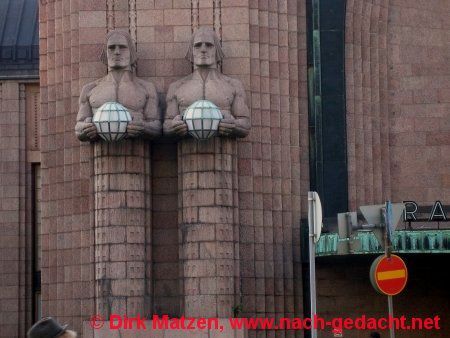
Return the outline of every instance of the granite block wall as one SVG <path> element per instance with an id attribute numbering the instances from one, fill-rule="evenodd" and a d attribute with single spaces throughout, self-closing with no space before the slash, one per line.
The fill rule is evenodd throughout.
<path id="1" fill-rule="evenodd" d="M 92 145 L 78 143 L 72 131 L 78 107 L 77 100 L 83 85 L 106 74 L 106 68 L 97 58 L 103 47 L 106 32 L 114 28 L 128 29 L 135 40 L 138 54 L 137 75 L 155 83 L 162 100 L 171 82 L 191 72 L 191 66 L 184 58 L 190 35 L 199 24 L 213 26 L 221 39 L 226 58 L 222 66 L 223 73 L 238 78 L 243 82 L 252 112 L 253 129 L 248 138 L 237 142 L 237 194 L 239 222 L 238 268 L 240 276 L 233 306 L 241 306 L 243 315 L 272 316 L 302 315 L 299 225 L 308 186 L 306 67 L 306 24 L 304 3 L 300 1 L 257 1 L 201 0 L 181 1 L 105 0 L 101 1 L 51 0 L 41 2 L 40 11 L 42 131 L 43 220 L 43 311 L 71 324 L 77 329 L 96 310 L 94 263 L 94 154 Z M 178 209 L 179 187 L 176 143 L 172 139 L 153 142 L 151 153 L 152 216 L 151 245 L 147 247 L 147 258 L 154 263 L 147 266 L 147 277 L 152 279 L 152 312 L 180 315 L 182 311 L 183 270 L 180 264 L 181 257 Z"/>
<path id="2" fill-rule="evenodd" d="M 450 166 L 448 155 L 450 148 L 450 112 L 449 108 L 450 94 L 449 33 L 450 4 L 446 1 L 391 1 L 389 11 L 388 43 L 390 47 L 388 54 L 388 77 L 389 98 L 388 103 L 389 125 L 389 141 L 391 157 L 390 165 L 392 200 L 413 200 L 424 205 L 432 205 L 436 200 L 440 200 L 445 204 L 450 204 L 450 189 L 449 180 Z"/>
<path id="3" fill-rule="evenodd" d="M 33 319 L 32 270 L 32 256 L 33 216 L 31 207 L 33 202 L 32 189 L 32 157 L 29 150 L 38 150 L 38 144 L 27 148 L 27 141 L 31 139 L 31 127 L 33 120 L 26 123 L 28 114 L 37 106 L 31 104 L 31 100 L 35 100 L 37 85 L 29 81 L 10 80 L 0 82 L 0 226 L 1 230 L 0 243 L 0 269 L 1 273 L 0 282 L 0 337 L 24 336 Z M 30 111 L 26 112 L 29 104 Z"/>
<path id="4" fill-rule="evenodd" d="M 105 74 L 106 68 L 99 60 L 97 56 L 103 46 L 106 29 L 100 17 L 96 20 L 89 20 L 91 11 L 106 11 L 106 3 L 89 1 L 40 1 L 40 79 L 41 91 L 42 209 L 42 301 L 43 315 L 52 315 L 62 322 L 70 323 L 73 328 L 79 329 L 87 313 L 95 313 L 94 234 L 94 222 L 93 147 L 89 144 L 81 144 L 74 135 L 74 123 L 78 109 L 78 98 L 83 85 Z"/>
<path id="5" fill-rule="evenodd" d="M 349 178 L 349 206 L 352 211 L 361 205 L 380 204 L 389 198 L 393 201 L 414 200 L 423 205 L 431 205 L 437 200 L 449 204 L 447 177 L 449 171 L 448 160 L 448 125 L 449 117 L 447 90 L 450 73 L 448 58 L 449 45 L 448 36 L 449 3 L 444 1 L 382 0 L 372 1 L 358 0 L 347 0 L 346 27 L 346 68 L 348 172 Z M 346 315 L 359 316 L 363 314 L 378 317 L 386 315 L 387 299 L 376 294 L 369 282 L 368 273 L 374 257 L 323 258 L 317 262 L 318 312 L 330 318 Z M 439 315 L 446 321 L 448 316 L 448 289 L 441 282 L 447 274 L 436 268 L 446 257 L 404 255 L 410 271 L 410 279 L 404 292 L 394 298 L 395 313 L 420 317 Z M 448 330 L 444 328 L 438 331 L 396 331 L 396 337 L 445 337 Z M 366 337 L 370 331 L 348 331 L 343 334 L 349 337 Z M 382 336 L 388 335 L 388 331 L 381 331 Z M 322 332 L 323 337 L 329 336 L 329 332 Z"/>
<path id="6" fill-rule="evenodd" d="M 437 200 L 448 201 L 448 162 L 445 155 L 448 151 L 449 135 L 448 85 L 450 68 L 448 64 L 448 33 L 449 3 L 444 1 L 432 1 L 428 2 L 383 0 L 376 1 L 348 0 L 346 23 L 346 73 L 347 101 L 347 127 L 349 174 L 349 203 L 353 211 L 359 205 L 381 203 L 388 198 L 394 201 L 411 200 L 427 205 Z"/>
<path id="7" fill-rule="evenodd" d="M 232 194 L 237 200 L 238 238 L 233 238 L 236 259 L 235 306 L 246 316 L 303 316 L 303 304 L 300 250 L 300 218 L 305 218 L 309 185 L 306 38 L 306 1 L 288 0 L 99 0 L 40 0 L 40 95 L 41 101 L 40 140 L 42 179 L 42 314 L 51 315 L 81 332 L 83 321 L 97 311 L 95 276 L 96 253 L 95 249 L 94 146 L 78 142 L 73 131 L 82 85 L 106 75 L 106 67 L 99 60 L 106 33 L 113 28 L 128 29 L 135 42 L 139 58 L 136 74 L 155 83 L 162 102 L 170 83 L 191 72 L 192 67 L 184 58 L 190 35 L 198 25 L 212 25 L 220 37 L 226 57 L 222 66 L 223 73 L 240 79 L 246 89 L 253 127 L 249 136 L 237 143 L 237 191 Z M 428 205 L 439 199 L 447 205 L 450 198 L 449 83 L 448 43 L 450 4 L 443 0 L 347 0 L 345 52 L 346 59 L 347 135 L 350 210 L 360 205 L 409 199 Z M 28 156 L 26 129 L 26 84 L 9 81 L 1 83 L 0 168 L 2 243 L 0 290 L 0 337 L 22 337 L 31 322 L 30 213 L 31 162 L 38 161 L 36 153 Z M 154 142 L 145 157 L 151 195 L 145 202 L 151 212 L 148 217 L 145 276 L 149 281 L 146 291 L 150 296 L 149 312 L 178 316 L 182 314 L 186 276 L 181 261 L 188 250 L 181 247 L 179 199 L 183 190 L 196 182 L 179 181 L 178 148 L 175 140 L 165 139 Z M 383 313 L 383 300 L 377 298 L 373 305 L 364 301 L 371 290 L 364 276 L 367 262 L 349 259 L 351 263 L 318 261 L 319 312 L 322 306 L 327 316 L 366 311 L 379 315 Z M 417 275 L 404 297 L 399 298 L 399 310 L 411 313 L 408 299 L 416 297 L 413 303 L 420 315 L 448 310 L 442 300 L 441 275 L 433 275 L 422 260 L 410 259 Z M 296 335 L 292 332 L 261 332 L 250 332 L 251 336 Z M 209 233 L 203 233 L 197 251 L 207 252 Z M 421 281 L 430 275 L 425 294 Z M 348 333 L 350 337 L 362 337 L 366 333 Z M 444 336 L 441 331 L 429 336 Z"/>

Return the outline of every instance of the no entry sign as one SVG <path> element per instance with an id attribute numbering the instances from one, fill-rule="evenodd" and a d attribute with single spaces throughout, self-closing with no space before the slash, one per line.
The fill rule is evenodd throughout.
<path id="1" fill-rule="evenodd" d="M 376 291 L 384 295 L 393 296 L 399 294 L 403 290 L 406 285 L 408 275 L 406 266 L 403 260 L 398 255 L 392 255 L 388 258 L 386 255 L 382 255 L 375 259 L 375 260 L 372 264 L 370 271 L 370 276 L 371 282 Z"/>

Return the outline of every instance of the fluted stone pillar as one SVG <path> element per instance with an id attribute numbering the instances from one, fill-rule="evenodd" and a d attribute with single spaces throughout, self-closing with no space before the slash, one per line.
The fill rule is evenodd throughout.
<path id="1" fill-rule="evenodd" d="M 132 315 L 149 313 L 151 306 L 151 257 L 146 254 L 152 251 L 145 248 L 151 246 L 151 227 L 150 162 L 149 157 L 150 146 L 146 142 L 139 140 L 127 140 L 116 143 L 97 142 L 94 146 L 94 155 L 95 219 L 95 265 L 96 301 L 97 313 L 106 317 L 113 313 Z"/>
<path id="2" fill-rule="evenodd" d="M 237 301 L 236 296 L 239 289 L 238 252 L 238 242 L 237 175 L 237 141 L 233 139 L 221 138 L 216 137 L 207 141 L 198 141 L 190 138 L 179 141 L 178 158 L 179 196 L 180 252 L 183 278 L 182 282 L 184 315 L 199 317 L 232 317 L 232 310 Z"/>

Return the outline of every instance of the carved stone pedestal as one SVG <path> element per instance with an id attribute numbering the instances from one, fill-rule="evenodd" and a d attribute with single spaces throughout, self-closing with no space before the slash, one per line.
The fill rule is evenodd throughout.
<path id="1" fill-rule="evenodd" d="M 235 298 L 239 289 L 238 252 L 238 243 L 237 174 L 237 144 L 235 139 L 215 138 L 205 141 L 197 141 L 190 138 L 180 141 L 178 151 L 179 195 L 180 252 L 183 280 L 182 284 L 184 312 L 184 316 L 207 317 L 230 317 L 237 300 Z"/>
<path id="2" fill-rule="evenodd" d="M 129 315 L 148 314 L 150 310 L 151 298 L 151 250 L 145 250 L 151 246 L 151 210 L 149 145 L 143 141 L 137 140 L 127 140 L 116 143 L 97 142 L 94 146 L 94 167 L 95 207 L 95 263 L 96 303 L 97 313 L 107 317 L 112 313 Z"/>

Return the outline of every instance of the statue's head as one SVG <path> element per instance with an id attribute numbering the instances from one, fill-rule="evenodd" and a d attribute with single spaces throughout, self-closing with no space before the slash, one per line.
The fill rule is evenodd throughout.
<path id="1" fill-rule="evenodd" d="M 221 62 L 224 56 L 219 40 L 216 34 L 212 28 L 208 27 L 199 27 L 193 35 L 186 55 L 186 59 L 193 63 L 195 67 L 216 68 L 217 64 Z"/>
<path id="2" fill-rule="evenodd" d="M 106 50 L 103 51 L 101 58 L 102 62 L 108 65 L 108 70 L 131 70 L 135 67 L 137 60 L 137 56 L 135 46 L 131 37 L 129 33 L 125 31 L 119 30 L 113 30 L 107 34 Z"/>

